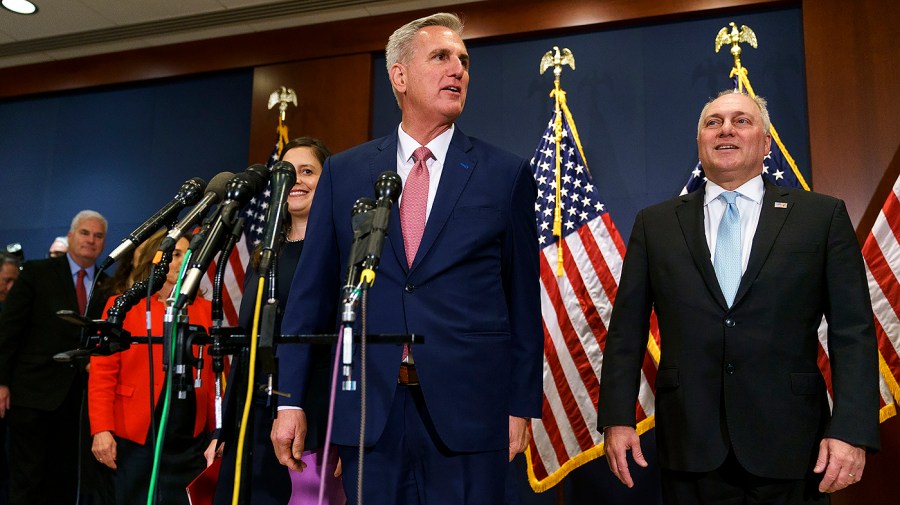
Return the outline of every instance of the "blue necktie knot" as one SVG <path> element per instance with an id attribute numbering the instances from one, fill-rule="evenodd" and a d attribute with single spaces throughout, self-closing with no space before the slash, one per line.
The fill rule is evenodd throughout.
<path id="1" fill-rule="evenodd" d="M 738 196 L 741 195 L 735 191 L 726 191 L 719 194 L 719 198 L 723 199 L 727 205 L 734 205 Z"/>

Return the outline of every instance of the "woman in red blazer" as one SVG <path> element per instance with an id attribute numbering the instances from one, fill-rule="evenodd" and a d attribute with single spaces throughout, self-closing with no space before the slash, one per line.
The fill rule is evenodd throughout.
<path id="1" fill-rule="evenodd" d="M 88 387 L 88 407 L 93 441 L 92 452 L 99 461 L 115 471 L 116 503 L 131 504 L 146 501 L 152 465 L 154 448 L 151 443 L 150 384 L 146 344 L 133 344 L 128 350 L 109 356 L 95 356 L 91 358 L 91 369 Z M 184 487 L 206 467 L 203 452 L 209 440 L 207 435 L 215 428 L 214 373 L 208 364 L 201 371 L 202 385 L 189 394 L 187 400 L 178 400 L 176 394 L 172 397 L 158 479 L 160 503 L 188 503 Z M 165 300 L 174 289 L 183 256 L 188 246 L 188 240 L 183 238 L 177 243 L 165 284 L 151 300 L 152 335 L 162 335 Z M 133 281 L 147 277 L 153 257 L 165 234 L 163 230 L 149 239 L 135 255 Z M 154 372 L 153 391 L 156 420 L 162 410 L 163 391 L 166 379 L 163 369 L 163 350 L 161 345 L 153 345 Z M 137 336 L 146 335 L 145 302 L 141 301 L 126 316 L 122 328 Z M 199 297 L 188 307 L 189 323 L 207 327 L 211 326 L 211 307 L 209 302 Z M 114 297 L 107 303 L 107 310 L 113 305 Z M 199 346 L 194 346 L 193 353 L 197 355 Z"/>

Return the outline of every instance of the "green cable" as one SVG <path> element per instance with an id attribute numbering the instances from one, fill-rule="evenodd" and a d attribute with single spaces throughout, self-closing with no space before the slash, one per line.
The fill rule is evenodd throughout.
<path id="1" fill-rule="evenodd" d="M 171 364 L 173 364 L 175 359 L 175 347 L 174 343 L 177 335 L 177 317 L 172 326 L 172 333 L 171 337 L 173 344 L 171 346 L 171 353 L 169 361 L 171 369 L 166 371 L 166 383 L 165 394 L 162 413 L 154 450 L 153 464 L 152 469 L 147 500 L 147 505 L 153 505 L 159 470 L 160 460 L 165 434 L 170 405 L 172 382 Z M 192 252 L 189 248 L 182 261 L 181 267 L 175 289 L 175 294 L 180 292 L 184 272 L 189 264 L 189 260 Z M 147 345 L 153 345 L 149 341 Z"/>

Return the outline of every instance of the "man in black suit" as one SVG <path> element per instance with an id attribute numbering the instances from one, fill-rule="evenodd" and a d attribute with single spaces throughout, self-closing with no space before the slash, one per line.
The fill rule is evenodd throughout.
<path id="1" fill-rule="evenodd" d="M 0 252 L 0 311 L 1 313 L 8 294 L 19 274 L 21 263 L 19 256 Z M 7 428 L 5 419 L 0 418 L 0 505 L 6 505 L 8 501 L 9 475 L 8 457 L 6 447 L 6 436 Z"/>
<path id="2" fill-rule="evenodd" d="M 88 317 L 98 318 L 107 299 L 103 284 L 107 276 L 97 273 L 94 263 L 103 250 L 107 226 L 105 218 L 95 211 L 85 210 L 75 216 L 68 234 L 69 252 L 64 256 L 25 263 L 0 316 L 0 417 L 5 417 L 9 423 L 11 469 L 10 504 L 58 504 L 75 503 L 76 493 L 80 408 L 85 384 L 84 363 L 62 363 L 52 360 L 55 354 L 78 347 L 80 340 L 80 330 L 56 316 L 58 310 L 81 310 L 94 283 L 94 293 L 87 311 Z"/>
<path id="3" fill-rule="evenodd" d="M 656 432 L 665 504 L 723 503 L 828 504 L 828 495 L 861 479 L 867 450 L 878 450 L 878 364 L 872 312 L 860 248 L 843 202 L 828 196 L 770 185 L 760 175 L 770 145 L 769 122 L 764 100 L 729 90 L 705 105 L 698 126 L 698 151 L 708 180 L 703 189 L 642 210 L 636 218 L 627 251 L 605 351 L 597 424 L 604 429 L 607 457 L 611 470 L 625 485 L 633 485 L 626 458 L 629 449 L 638 465 L 646 466 L 635 429 L 635 405 L 651 307 L 659 319 L 662 353 L 656 384 Z M 824 315 L 827 319 L 834 403 L 830 414 L 825 383 L 817 366 L 817 329 Z"/>

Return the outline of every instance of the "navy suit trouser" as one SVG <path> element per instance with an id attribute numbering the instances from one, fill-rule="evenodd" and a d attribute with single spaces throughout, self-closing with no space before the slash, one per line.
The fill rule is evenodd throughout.
<path id="1" fill-rule="evenodd" d="M 508 448 L 494 451 L 461 453 L 449 450 L 440 440 L 429 417 L 421 391 L 417 386 L 398 386 L 385 429 L 378 441 L 364 451 L 362 496 L 364 505 L 495 505 L 503 503 L 508 466 Z M 337 446 L 342 462 L 344 487 L 350 503 L 357 504 L 357 477 L 359 473 L 358 446 Z"/>

